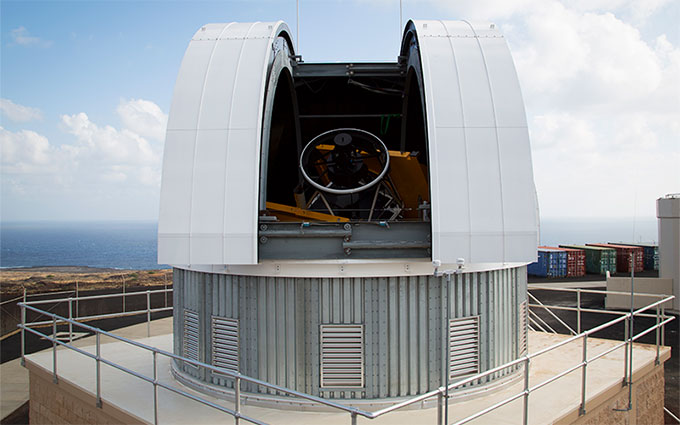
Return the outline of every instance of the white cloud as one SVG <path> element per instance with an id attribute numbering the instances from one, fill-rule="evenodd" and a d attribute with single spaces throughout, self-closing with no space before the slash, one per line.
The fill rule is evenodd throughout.
<path id="1" fill-rule="evenodd" d="M 634 1 L 626 0 L 515 0 L 511 1 L 505 0 L 459 0 L 455 1 L 445 0 L 434 0 L 433 2 L 443 9 L 462 19 L 483 20 L 501 20 L 516 17 L 530 16 L 558 4 L 577 13 L 594 12 L 615 12 L 632 20 L 637 23 L 644 21 L 673 0 L 638 0 Z"/>
<path id="2" fill-rule="evenodd" d="M 0 150 L 1 156 L 0 163 L 2 166 L 3 173 L 39 173 L 50 168 L 49 165 L 51 149 L 47 138 L 33 131 L 27 130 L 22 130 L 18 132 L 12 132 L 0 127 Z"/>
<path id="3" fill-rule="evenodd" d="M 10 35 L 13 41 L 13 44 L 24 46 L 30 46 L 49 47 L 53 44 L 52 41 L 42 39 L 38 37 L 30 35 L 28 31 L 25 27 L 21 26 L 11 30 Z"/>
<path id="4" fill-rule="evenodd" d="M 134 165 L 151 164 L 158 161 L 158 152 L 155 152 L 148 140 L 136 133 L 126 128 L 119 130 L 109 125 L 101 127 L 92 122 L 86 114 L 62 115 L 62 123 L 67 131 L 76 137 L 77 144 L 75 144 L 79 157 L 115 165 Z"/>
<path id="5" fill-rule="evenodd" d="M 143 100 L 132 100 L 121 104 L 118 111 L 124 124 L 122 128 L 95 124 L 84 112 L 61 116 L 61 126 L 73 139 L 59 145 L 50 144 L 46 137 L 30 130 L 12 132 L 0 127 L 0 141 L 2 148 L 2 181 L 15 192 L 27 193 L 77 191 L 85 193 L 92 190 L 92 185 L 96 185 L 96 191 L 109 191 L 116 187 L 120 190 L 125 185 L 142 186 L 157 189 L 160 183 L 160 174 L 162 151 L 162 135 L 167 117 L 154 102 Z"/>
<path id="6" fill-rule="evenodd" d="M 129 99 L 131 100 L 121 102 L 117 109 L 123 125 L 128 129 L 146 138 L 160 141 L 164 140 L 167 123 L 167 115 L 163 113 L 159 106 L 150 101 L 139 99 Z"/>
<path id="7" fill-rule="evenodd" d="M 0 98 L 0 112 L 13 122 L 25 122 L 42 119 L 42 113 L 39 109 L 17 104 L 6 98 Z"/>
<path id="8" fill-rule="evenodd" d="M 637 2 L 618 0 L 522 0 L 516 3 L 497 0 L 441 2 L 442 7 L 459 12 L 461 18 L 497 20 L 510 44 L 525 99 L 533 151 L 534 174 L 543 216 L 629 216 L 635 214 L 654 217 L 656 197 L 680 190 L 680 48 L 665 35 L 645 41 L 639 29 L 652 15 L 668 4 L 668 0 L 644 0 Z"/>

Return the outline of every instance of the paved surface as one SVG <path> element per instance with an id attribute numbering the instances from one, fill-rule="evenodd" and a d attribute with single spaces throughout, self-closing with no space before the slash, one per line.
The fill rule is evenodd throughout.
<path id="1" fill-rule="evenodd" d="M 0 367 L 0 418 L 4 419 L 27 401 L 29 397 L 28 371 L 20 365 L 20 358 L 1 364 Z"/>
<path id="2" fill-rule="evenodd" d="M 21 358 L 11 360 L 0 365 L 0 418 L 4 419 L 22 405 L 29 399 L 29 379 L 27 369 L 21 366 Z M 133 339 L 143 338 L 147 336 L 147 327 L 146 323 L 142 323 L 117 330 L 111 333 Z M 171 339 L 172 329 L 172 317 L 153 321 L 152 320 L 150 328 L 151 335 L 168 335 Z M 89 337 L 74 341 L 73 345 L 78 347 L 91 346 L 94 340 L 93 337 Z M 40 332 L 50 332 L 45 327 Z M 105 337 L 101 342 L 107 342 Z"/>
<path id="3" fill-rule="evenodd" d="M 585 289 L 602 288 L 602 289 L 606 288 L 606 281 L 576 281 L 572 282 L 566 281 L 547 281 L 545 282 L 534 282 L 528 284 L 529 289 L 536 287 L 563 288 L 578 288 Z"/>
<path id="4" fill-rule="evenodd" d="M 529 422 L 533 424 L 550 423 L 577 408 L 580 402 L 581 373 L 578 369 L 532 393 L 530 399 Z M 152 387 L 148 383 L 116 369 L 102 365 L 102 397 L 105 403 L 115 404 L 148 421 L 153 423 Z M 159 389 L 159 423 L 179 424 L 231 422 L 231 418 L 217 410 L 165 390 Z M 242 413 L 268 423 L 279 424 L 349 424 L 351 419 L 348 413 L 326 412 L 304 412 L 263 408 L 246 405 L 242 409 Z M 619 349 L 590 364 L 587 376 L 587 396 L 589 401 L 611 387 L 620 388 L 623 369 L 623 350 Z M 530 385 L 533 386 L 580 362 L 582 353 L 581 341 L 576 341 L 532 360 L 531 366 Z M 90 392 L 95 393 L 94 361 L 73 351 L 61 348 L 58 353 L 58 369 L 60 377 Z M 139 348 L 122 343 L 102 340 L 102 353 L 104 357 L 146 376 L 153 375 L 152 356 Z M 524 385 L 521 381 L 506 386 L 481 398 L 450 402 L 449 422 L 462 418 L 518 393 Z M 357 423 L 394 424 L 435 423 L 436 408 L 394 412 L 372 421 L 360 417 Z M 521 420 L 523 400 L 519 399 L 481 418 L 478 423 L 511 424 Z M 159 355 L 158 369 L 160 381 L 232 409 L 233 403 L 195 392 L 176 382 L 171 376 L 169 359 Z M 172 335 L 168 334 L 145 338 L 147 327 L 138 325 L 135 329 L 125 330 L 119 333 L 127 336 L 140 335 L 138 342 L 171 351 L 172 347 Z M 563 340 L 568 336 L 530 332 L 529 348 L 532 353 Z M 638 345 L 634 352 L 634 369 L 638 370 L 654 361 L 655 351 L 654 346 Z M 48 371 L 52 371 L 52 351 L 46 350 L 26 357 L 32 362 Z M 613 347 L 618 341 L 590 338 L 588 346 L 589 357 Z M 77 341 L 86 350 L 93 353 L 92 338 Z M 165 319 L 161 327 L 170 331 L 171 319 Z M 669 355 L 669 348 L 661 350 L 664 357 Z"/>

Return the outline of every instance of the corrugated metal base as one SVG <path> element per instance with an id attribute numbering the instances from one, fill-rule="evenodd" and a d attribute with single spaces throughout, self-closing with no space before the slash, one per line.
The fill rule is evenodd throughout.
<path id="1" fill-rule="evenodd" d="M 314 402 L 292 397 L 241 392 L 241 405 L 247 405 L 297 411 L 337 412 L 337 409 L 322 405 Z M 449 397 L 452 403 L 461 402 L 491 395 L 498 391 L 523 379 L 523 370 L 521 367 L 506 376 L 495 379 L 483 385 L 479 385 L 451 392 Z M 171 365 L 171 372 L 173 377 L 187 387 L 218 398 L 230 401 L 234 401 L 234 390 L 202 381 L 192 377 L 181 371 L 179 366 L 174 361 Z M 374 399 L 342 399 L 342 405 L 368 410 L 377 410 L 389 407 L 395 404 L 409 399 L 411 397 L 395 397 L 397 398 Z M 399 410 L 412 410 L 433 408 L 437 406 L 437 398 L 435 397 L 405 407 Z"/>
<path id="2" fill-rule="evenodd" d="M 239 319 L 239 364 L 241 373 L 296 390 L 328 398 L 357 399 L 379 399 L 417 395 L 439 387 L 445 382 L 448 347 L 447 320 L 479 315 L 479 369 L 483 371 L 517 358 L 520 354 L 520 335 L 526 330 L 521 327 L 519 304 L 526 300 L 526 266 L 510 269 L 454 275 L 447 292 L 446 278 L 429 276 L 412 276 L 376 278 L 292 278 L 245 276 L 198 272 L 176 268 L 174 272 L 174 304 L 176 311 L 192 310 L 199 313 L 199 360 L 212 363 L 211 326 L 213 318 Z M 329 324 L 363 324 L 363 388 L 327 388 L 321 386 L 320 326 Z M 234 384 L 223 377 L 190 367 L 182 367 L 182 372 L 196 380 L 220 387 L 231 388 Z M 175 331 L 175 353 L 182 354 L 183 334 Z M 252 385 L 243 385 L 243 392 L 260 393 L 265 390 Z M 181 315 L 175 314 L 175 329 L 182 329 Z M 445 317 L 447 298 L 451 317 Z"/>

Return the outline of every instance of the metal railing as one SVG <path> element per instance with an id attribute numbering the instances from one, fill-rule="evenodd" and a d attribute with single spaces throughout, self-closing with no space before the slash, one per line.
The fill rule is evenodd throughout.
<path id="1" fill-rule="evenodd" d="M 656 330 L 656 364 L 659 364 L 660 346 L 663 337 L 659 337 L 660 330 L 675 317 L 666 316 L 661 306 L 675 297 L 667 296 L 644 307 L 628 313 L 580 308 L 580 292 L 611 293 L 606 291 L 580 290 L 578 294 L 579 304 L 575 309 L 578 313 L 579 331 L 581 312 L 591 312 L 617 314 L 621 316 L 596 327 L 572 336 L 558 343 L 486 371 L 400 402 L 380 410 L 371 412 L 267 382 L 222 368 L 180 356 L 100 329 L 54 313 L 42 310 L 33 306 L 58 300 L 25 302 L 20 304 L 22 320 L 20 325 L 22 364 L 25 364 L 25 331 L 52 341 L 52 372 L 54 382 L 58 382 L 57 347 L 62 346 L 95 360 L 96 392 L 96 403 L 99 408 L 102 404 L 101 363 L 107 365 L 153 385 L 153 422 L 158 425 L 158 389 L 161 388 L 231 415 L 237 424 L 241 419 L 251 423 L 260 424 L 264 422 L 241 413 L 241 385 L 244 381 L 285 394 L 349 413 L 351 424 L 355 425 L 359 416 L 372 420 L 388 413 L 437 397 L 437 424 L 443 424 L 443 405 L 449 400 L 449 391 L 508 369 L 523 366 L 523 390 L 482 410 L 457 421 L 455 425 L 469 422 L 518 399 L 523 398 L 523 424 L 528 424 L 530 394 L 539 389 L 581 368 L 580 408 L 579 415 L 586 414 L 587 370 L 589 364 L 618 349 L 625 347 L 623 383 L 632 386 L 632 357 L 627 354 L 631 343 Z M 183 362 L 218 373 L 234 381 L 234 409 L 228 408 L 159 380 L 158 373 L 158 355 L 177 361 Z M 580 362 L 535 385 L 530 385 L 529 375 L 531 360 L 578 340 L 582 341 L 582 358 Z M 152 352 L 153 360 L 152 377 L 142 374 L 101 356 L 101 335 Z M 624 341 L 592 357 L 588 357 L 588 340 L 591 335 L 622 322 L 626 325 Z M 95 334 L 95 354 L 72 345 L 71 336 L 67 343 L 57 338 L 57 323 L 68 323 L 70 336 L 74 326 L 82 328 Z M 656 317 L 655 324 L 636 335 L 629 331 L 631 322 L 635 316 Z M 49 316 L 52 320 L 26 323 L 26 310 L 42 315 Z M 30 327 L 51 322 L 52 334 L 43 333 Z M 139 295 L 139 293 L 111 294 L 106 297 Z M 147 302 L 147 317 L 150 321 L 150 313 L 164 309 L 151 309 Z M 545 304 L 539 303 L 529 307 L 548 308 Z M 565 310 L 574 308 L 558 306 L 549 306 Z M 60 300 L 72 304 L 73 298 Z M 655 309 L 656 315 L 643 313 Z M 108 314 L 91 317 L 112 317 Z M 150 293 L 162 291 L 147 291 L 147 301 Z M 80 297 L 81 300 L 95 297 Z"/>
<path id="2" fill-rule="evenodd" d="M 11 327 L 15 327 L 14 331 L 3 333 L 0 337 L 4 339 L 13 335 L 20 330 L 14 326 L 19 323 L 19 318 L 15 316 L 15 312 L 9 311 L 8 306 L 16 305 L 18 301 L 25 303 L 31 298 L 43 298 L 44 303 L 54 302 L 55 306 L 60 302 L 65 302 L 66 298 L 48 298 L 55 296 L 69 294 L 75 303 L 75 317 L 79 319 L 89 318 L 89 316 L 80 316 L 79 300 L 87 300 L 87 296 L 83 297 L 79 296 L 81 291 L 79 282 L 76 278 L 74 288 L 65 290 L 36 293 L 28 293 L 27 288 L 22 285 L 22 295 L 9 299 L 0 302 L 0 308 L 3 314 L 3 321 L 17 321 Z M 126 310 L 126 295 L 136 296 L 146 291 L 129 291 L 127 282 L 123 273 L 119 276 L 121 281 L 120 293 L 111 292 L 122 297 L 122 313 L 126 313 L 131 311 Z M 172 293 L 172 289 L 168 290 L 168 286 L 167 275 L 164 275 L 163 283 L 164 299 L 164 307 L 168 307 L 168 293 Z M 104 296 L 103 295 L 90 296 L 91 299 L 98 299 Z M 132 311 L 130 315 L 140 314 L 138 311 Z M 120 313 L 108 317 L 120 317 Z M 103 290 L 109 291 L 111 288 L 103 288 Z M 151 290 L 153 294 L 157 290 Z M 5 326 L 2 331 L 5 332 Z"/>

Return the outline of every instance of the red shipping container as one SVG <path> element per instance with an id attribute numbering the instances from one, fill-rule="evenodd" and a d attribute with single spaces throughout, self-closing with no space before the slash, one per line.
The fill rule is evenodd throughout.
<path id="1" fill-rule="evenodd" d="M 584 276 L 586 272 L 585 259 L 585 251 L 578 249 L 556 247 L 552 247 L 540 246 L 539 249 L 542 248 L 555 249 L 565 251 L 567 252 L 567 277 L 575 277 Z"/>
<path id="2" fill-rule="evenodd" d="M 631 273 L 630 263 L 632 254 L 634 257 L 634 262 L 635 266 L 634 269 L 636 273 L 644 271 L 644 250 L 642 247 L 638 247 L 610 244 L 585 244 L 589 246 L 595 246 L 615 249 L 617 253 L 617 272 L 622 273 Z"/>

